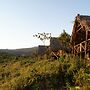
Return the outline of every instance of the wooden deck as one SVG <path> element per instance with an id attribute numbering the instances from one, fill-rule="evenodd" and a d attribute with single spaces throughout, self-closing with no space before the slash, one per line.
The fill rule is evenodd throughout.
<path id="1" fill-rule="evenodd" d="M 73 48 L 73 52 L 75 55 L 81 53 L 85 53 L 85 54 L 90 51 L 90 39 L 89 39 L 85 41 L 84 41 L 79 44 L 75 45 Z"/>

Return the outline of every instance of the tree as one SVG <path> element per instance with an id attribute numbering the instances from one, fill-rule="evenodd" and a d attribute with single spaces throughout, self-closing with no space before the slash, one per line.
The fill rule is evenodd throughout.
<path id="1" fill-rule="evenodd" d="M 70 42 L 71 36 L 64 30 L 62 31 L 64 32 L 60 34 L 59 39 L 63 46 L 66 47 L 70 46 Z"/>
<path id="2" fill-rule="evenodd" d="M 44 33 L 39 33 L 32 36 L 35 37 L 36 37 L 40 39 L 43 43 L 45 45 L 46 40 L 50 40 L 51 36 L 51 33 L 47 33 L 43 32 Z"/>

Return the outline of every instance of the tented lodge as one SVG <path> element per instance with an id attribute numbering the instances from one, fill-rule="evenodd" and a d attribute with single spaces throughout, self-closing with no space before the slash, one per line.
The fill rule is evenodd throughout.
<path id="1" fill-rule="evenodd" d="M 78 55 L 82 58 L 89 58 L 90 56 L 90 16 L 78 15 L 80 14 L 78 14 L 75 19 L 73 28 L 71 38 L 71 43 L 73 47 L 73 49 L 72 50 L 74 55 Z"/>

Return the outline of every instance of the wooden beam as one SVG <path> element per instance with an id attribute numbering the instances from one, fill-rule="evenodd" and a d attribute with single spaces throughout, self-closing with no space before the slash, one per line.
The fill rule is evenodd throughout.
<path id="1" fill-rule="evenodd" d="M 86 30 L 89 31 L 90 31 L 90 30 Z"/>
<path id="2" fill-rule="evenodd" d="M 59 57 L 53 52 L 50 53 L 52 54 L 57 58 Z"/>
<path id="3" fill-rule="evenodd" d="M 80 52 L 82 52 L 82 44 L 80 42 Z"/>
<path id="4" fill-rule="evenodd" d="M 76 32 L 79 32 L 82 28 L 81 26 Z"/>
<path id="5" fill-rule="evenodd" d="M 81 46 L 82 50 L 86 51 L 85 50 L 85 43 L 83 46 L 81 42 Z"/>
<path id="6" fill-rule="evenodd" d="M 75 52 L 78 53 L 80 52 L 80 44 L 77 45 L 79 46 L 75 46 L 74 49 Z"/>
<path id="7" fill-rule="evenodd" d="M 81 25 L 80 24 L 76 27 L 79 28 Z"/>

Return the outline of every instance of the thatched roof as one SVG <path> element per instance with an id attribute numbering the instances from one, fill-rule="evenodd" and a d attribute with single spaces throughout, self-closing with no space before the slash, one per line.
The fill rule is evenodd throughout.
<path id="1" fill-rule="evenodd" d="M 63 50 L 64 48 L 59 39 L 55 37 L 51 37 L 50 42 L 50 50 L 53 51 Z"/>
<path id="2" fill-rule="evenodd" d="M 55 37 L 51 37 L 50 42 L 50 50 L 56 52 L 59 50 L 63 50 L 68 53 L 72 52 L 71 51 L 71 48 L 69 47 L 65 47 L 61 41 L 60 42 L 59 38 Z"/>
<path id="3" fill-rule="evenodd" d="M 38 48 L 38 53 L 37 51 L 38 55 L 44 55 L 47 51 L 49 47 L 50 46 L 39 45 Z"/>
<path id="4" fill-rule="evenodd" d="M 90 16 L 85 16 L 87 15 L 83 16 L 85 15 L 80 15 L 78 14 L 75 19 L 73 28 L 72 33 L 72 41 L 71 39 L 72 43 L 73 43 L 77 44 L 85 40 L 86 38 L 85 39 L 86 35 L 86 30 L 90 30 Z M 87 35 L 89 36 L 87 37 L 90 38 L 90 35 Z M 90 33 L 90 32 L 89 33 L 87 33 L 90 34 Z"/>

